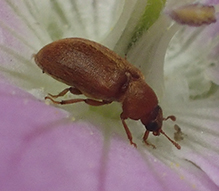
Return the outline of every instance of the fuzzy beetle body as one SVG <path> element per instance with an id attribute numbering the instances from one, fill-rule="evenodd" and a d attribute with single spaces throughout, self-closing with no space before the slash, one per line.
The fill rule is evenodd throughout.
<path id="1" fill-rule="evenodd" d="M 163 119 L 162 111 L 158 104 L 158 100 L 156 95 L 152 89 L 147 84 L 144 80 L 143 74 L 135 67 L 129 63 L 126 59 L 122 58 L 109 49 L 95 42 L 86 39 L 78 38 L 68 38 L 53 42 L 42 48 L 35 56 L 35 61 L 40 68 L 46 73 L 50 75 L 54 78 L 72 87 L 64 90 L 56 96 L 50 95 L 46 97 L 55 103 L 60 104 L 69 104 L 79 102 L 84 102 L 90 105 L 97 106 L 108 104 L 114 101 L 121 102 L 123 111 L 120 116 L 124 127 L 131 144 L 136 145 L 132 140 L 132 136 L 124 119 L 142 120 L 140 121 L 146 126 L 146 131 L 143 139 L 147 144 L 147 138 L 150 131 L 156 136 L 162 133 L 166 136 L 166 135 L 162 130 L 162 121 L 167 119 Z M 80 99 L 64 100 L 59 102 L 52 99 L 66 94 L 69 91 L 74 94 L 83 94 L 89 99 Z M 178 144 L 171 140 L 171 141 L 177 148 L 181 148 Z M 174 119 L 174 116 L 169 116 L 168 118 Z"/>

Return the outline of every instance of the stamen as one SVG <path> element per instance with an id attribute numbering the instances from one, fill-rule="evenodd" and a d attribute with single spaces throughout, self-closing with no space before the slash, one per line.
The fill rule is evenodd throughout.
<path id="1" fill-rule="evenodd" d="M 181 24 L 184 24 L 192 26 L 200 26 L 204 24 L 210 24 L 216 22 L 215 11 L 215 10 L 214 6 L 205 5 L 196 3 L 197 4 L 190 4 L 182 6 L 171 11 L 169 15 L 173 19 L 177 22 Z"/>

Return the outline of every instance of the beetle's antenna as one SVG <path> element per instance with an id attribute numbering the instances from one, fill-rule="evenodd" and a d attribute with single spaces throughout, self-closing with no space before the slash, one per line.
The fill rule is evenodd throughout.
<path id="1" fill-rule="evenodd" d="M 173 120 L 171 121 L 176 121 L 176 117 L 173 115 L 171 115 L 165 118 L 162 119 L 165 120 L 165 121 L 169 119 Z"/>
<path id="2" fill-rule="evenodd" d="M 177 149 L 181 149 L 181 146 L 170 138 L 171 137 L 167 136 L 167 135 L 161 128 L 160 133 L 161 133 L 174 145 Z M 175 119 L 177 118 L 173 115 L 171 115 L 165 118 L 162 119 L 165 120 L 171 119 L 173 121 L 177 120 Z"/>
<path id="3" fill-rule="evenodd" d="M 181 146 L 170 138 L 171 137 L 167 136 L 165 132 L 161 129 L 160 132 L 161 133 L 171 142 L 172 142 L 172 143 L 176 148 L 180 150 L 181 148 Z"/>

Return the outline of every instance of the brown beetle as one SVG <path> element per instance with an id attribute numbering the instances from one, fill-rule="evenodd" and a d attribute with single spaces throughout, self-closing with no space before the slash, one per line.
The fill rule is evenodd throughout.
<path id="1" fill-rule="evenodd" d="M 131 144 L 136 145 L 132 140 L 132 135 L 125 121 L 126 119 L 141 120 L 146 129 L 143 139 L 146 144 L 155 146 L 146 142 L 150 131 L 156 136 L 163 134 L 180 150 L 180 145 L 179 145 L 168 137 L 162 130 L 162 124 L 163 120 L 170 119 L 175 120 L 174 116 L 163 118 L 162 110 L 158 104 L 158 100 L 156 95 L 152 89 L 147 84 L 141 71 L 129 63 L 126 59 L 122 58 L 109 49 L 95 42 L 86 39 L 78 38 L 68 38 L 53 42 L 44 47 L 34 56 L 36 64 L 46 73 L 50 75 L 54 78 L 70 86 L 70 88 L 65 89 L 57 95 L 53 95 L 49 94 L 46 98 L 57 104 L 70 104 L 78 102 L 84 102 L 93 106 L 98 106 L 110 103 L 114 101 L 121 102 L 123 111 L 120 116 L 128 138 Z M 57 101 L 53 99 L 64 95 L 68 92 L 75 94 L 83 94 L 89 99 L 76 99 Z"/>

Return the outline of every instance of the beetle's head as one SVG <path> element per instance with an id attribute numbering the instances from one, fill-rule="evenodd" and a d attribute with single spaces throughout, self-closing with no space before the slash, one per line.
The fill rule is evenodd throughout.
<path id="1" fill-rule="evenodd" d="M 179 149 L 180 149 L 180 145 L 168 137 L 162 129 L 162 125 L 164 120 L 171 119 L 173 121 L 174 121 L 176 120 L 175 116 L 172 115 L 167 117 L 168 118 L 163 118 L 163 115 L 161 107 L 159 105 L 154 108 L 154 109 L 145 119 L 144 116 L 141 120 L 141 121 L 144 125 L 146 129 L 146 131 L 143 139 L 147 144 L 147 141 L 146 141 L 150 131 L 151 132 L 152 132 L 154 136 L 159 136 L 161 132 L 165 137 L 166 137 Z"/>
<path id="2" fill-rule="evenodd" d="M 147 131 L 153 132 L 153 135 L 158 136 L 160 135 L 160 132 L 162 127 L 163 119 L 163 115 L 162 110 L 160 106 L 157 106 L 150 114 L 146 124 L 144 123 L 142 124 L 144 124 Z"/>

